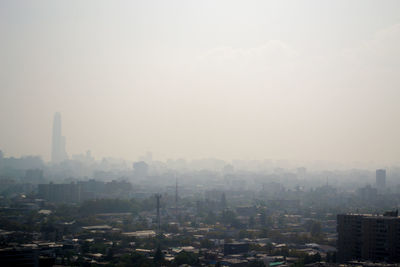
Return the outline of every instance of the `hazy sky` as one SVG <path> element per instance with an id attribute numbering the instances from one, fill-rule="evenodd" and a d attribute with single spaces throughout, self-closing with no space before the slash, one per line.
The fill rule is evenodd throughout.
<path id="1" fill-rule="evenodd" d="M 0 147 L 7 156 L 38 154 L 49 160 L 51 148 L 51 129 L 54 112 L 61 111 L 68 155 L 91 150 L 96 157 L 110 156 L 134 159 L 149 150 L 159 159 L 184 157 L 189 158 L 215 157 L 225 159 L 283 159 L 352 161 L 399 162 L 400 154 L 400 1 L 335 0 L 295 1 L 166 1 L 23 1 L 5 0 L 0 2 Z"/>

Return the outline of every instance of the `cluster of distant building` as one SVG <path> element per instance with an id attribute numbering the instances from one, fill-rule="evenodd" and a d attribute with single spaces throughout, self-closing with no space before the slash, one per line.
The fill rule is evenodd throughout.
<path id="1" fill-rule="evenodd" d="M 387 262 L 400 262 L 400 218 L 397 210 L 390 212 L 386 212 L 382 215 L 374 214 L 339 214 L 337 217 L 337 228 L 338 236 L 337 247 L 338 253 L 337 257 L 339 262 L 360 261 Z M 360 194 L 366 199 L 386 192 L 386 169 L 378 169 L 376 172 L 376 181 L 375 188 L 369 186 L 359 189 Z"/>
<path id="2" fill-rule="evenodd" d="M 232 202 L 254 198 L 254 188 L 261 195 L 268 207 L 275 207 L 293 215 L 300 211 L 302 203 L 299 199 L 308 200 L 303 196 L 310 196 L 315 195 L 315 202 L 324 207 L 333 203 L 346 203 L 334 187 L 326 185 L 309 192 L 302 187 L 299 178 L 304 179 L 303 184 L 307 185 L 305 181 L 306 169 L 300 167 L 296 176 L 290 173 L 286 174 L 280 169 L 280 175 L 267 176 L 244 172 L 236 175 L 231 165 L 225 167 L 221 175 L 204 171 L 186 174 L 179 192 L 183 195 L 194 196 L 202 191 L 206 200 L 204 205 L 215 205 L 221 199 L 221 208 L 226 208 L 225 192 Z M 31 158 L 17 163 L 24 167 L 12 173 L 9 167 L 3 169 L 7 171 L 0 181 L 0 186 L 4 188 L 11 188 L 17 184 L 12 178 L 18 177 L 20 184 L 30 188 L 19 189 L 20 193 L 37 191 L 38 200 L 59 203 L 78 203 L 86 200 L 108 198 L 125 198 L 134 197 L 133 192 L 141 187 L 145 188 L 141 194 L 152 194 L 176 178 L 174 173 L 168 173 L 158 176 L 151 175 L 151 166 L 145 160 L 133 163 L 133 169 L 128 172 L 117 173 L 118 178 L 110 176 L 110 172 L 94 172 L 95 179 L 69 180 L 75 182 L 63 182 L 50 172 L 50 176 L 55 182 L 46 183 L 43 171 L 35 160 Z M 387 212 L 382 215 L 374 214 L 337 214 L 337 262 L 361 261 L 388 262 L 400 262 L 400 218 L 397 211 Z M 389 194 L 390 189 L 387 185 L 385 169 L 377 169 L 375 173 L 375 182 L 373 186 L 373 172 L 370 176 L 369 185 L 358 189 L 357 206 L 374 204 L 372 200 L 379 204 L 384 197 L 396 200 L 389 205 L 397 205 L 398 200 Z M 76 165 L 60 164 L 68 160 L 65 139 L 62 135 L 60 112 L 54 115 L 51 159 L 52 167 L 76 169 Z M 240 259 L 225 257 L 231 255 L 246 254 L 249 250 L 249 243 L 243 242 L 225 243 L 223 259 L 235 261 Z M 257 213 L 256 207 L 237 206 L 238 220 L 245 225 Z M 172 195 L 175 190 L 175 206 L 171 214 L 178 214 L 178 187 L 177 182 L 175 187 L 170 184 L 166 189 Z M 326 233 L 335 234 L 335 220 L 331 218 L 324 225 Z M 301 185 L 296 185 L 295 190 L 286 190 L 282 183 L 291 179 Z M 0 165 L 13 167 L 15 159 L 4 159 L 0 150 Z M 94 161 L 89 152 L 78 160 L 90 162 Z M 121 177 L 134 177 L 136 182 L 134 186 L 129 182 L 121 179 Z M 189 209 L 186 215 L 193 217 L 194 211 Z M 290 226 L 294 229 L 301 228 L 292 222 Z M 158 225 L 160 225 L 160 211 L 157 215 Z M 252 189 L 248 186 L 251 182 L 251 177 L 254 183 Z M 2 253 L 7 256 L 10 251 L 6 250 Z M 144 233 L 128 233 L 133 236 Z M 201 204 L 198 200 L 197 209 L 200 209 Z M 380 208 L 385 205 L 375 205 Z M 183 210 L 179 211 L 184 214 Z"/>
<path id="3" fill-rule="evenodd" d="M 56 183 L 40 184 L 38 186 L 38 197 L 51 202 L 62 202 L 77 203 L 85 200 L 101 198 L 124 197 L 128 197 L 131 192 L 132 188 L 131 183 L 124 181 L 116 181 L 106 182 L 98 181 L 91 179 L 92 180 L 74 182 L 67 184 L 54 184 Z"/>

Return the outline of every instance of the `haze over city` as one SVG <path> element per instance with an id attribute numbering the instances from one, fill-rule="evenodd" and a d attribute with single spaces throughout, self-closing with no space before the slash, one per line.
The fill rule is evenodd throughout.
<path id="1" fill-rule="evenodd" d="M 400 266 L 400 1 L 396 0 L 262 0 L 141 0 L 31 1 L 1 0 L 0 5 L 0 266 L 31 267 L 83 266 L 88 267 L 395 267 Z"/>
<path id="2" fill-rule="evenodd" d="M 150 150 L 156 159 L 181 158 L 194 159 L 212 157 L 226 160 L 239 159 L 284 159 L 302 161 L 334 161 L 350 164 L 355 161 L 374 162 L 378 165 L 398 163 L 400 154 L 399 98 L 400 24 L 400 3 L 396 1 L 171 1 L 66 1 L 62 2 L 46 1 L 24 2 L 3 0 L 0 4 L 0 147 L 7 156 L 41 155 L 46 161 L 50 160 L 53 113 L 61 112 L 68 155 L 79 154 L 89 149 L 98 158 L 109 156 L 134 160 Z"/>

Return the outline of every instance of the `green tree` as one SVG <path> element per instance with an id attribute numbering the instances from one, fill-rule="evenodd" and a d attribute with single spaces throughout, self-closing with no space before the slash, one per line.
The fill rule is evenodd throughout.
<path id="1" fill-rule="evenodd" d="M 252 261 L 247 265 L 250 267 L 265 267 L 265 265 L 263 261 L 255 260 L 253 261 Z"/>
<path id="2" fill-rule="evenodd" d="M 197 255 L 195 253 L 182 251 L 175 256 L 175 261 L 177 265 L 187 264 L 190 265 L 197 265 L 199 260 Z"/>
<path id="3" fill-rule="evenodd" d="M 200 241 L 200 244 L 202 248 L 212 248 L 214 244 L 213 242 L 208 239 L 204 239 Z"/>
<path id="4" fill-rule="evenodd" d="M 156 263 L 160 263 L 164 261 L 164 255 L 160 247 L 161 246 L 158 246 L 155 253 L 154 258 L 154 262 Z"/>
<path id="5" fill-rule="evenodd" d="M 310 232 L 313 237 L 317 237 L 321 235 L 321 226 L 320 222 L 314 221 L 313 221 L 310 228 Z"/>
<path id="6" fill-rule="evenodd" d="M 224 210 L 221 215 L 221 222 L 223 222 L 225 224 L 229 224 L 233 225 L 237 223 L 236 213 L 234 211 L 230 210 Z"/>

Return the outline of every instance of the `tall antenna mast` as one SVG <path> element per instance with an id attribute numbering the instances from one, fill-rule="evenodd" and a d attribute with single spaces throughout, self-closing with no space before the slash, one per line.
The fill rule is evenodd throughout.
<path id="1" fill-rule="evenodd" d="M 157 231 L 159 235 L 161 233 L 160 224 L 160 202 L 161 194 L 157 194 L 155 195 L 157 202 Z"/>
<path id="2" fill-rule="evenodd" d="M 178 219 L 178 181 L 176 177 L 176 181 L 175 196 L 175 214 L 177 221 Z"/>

